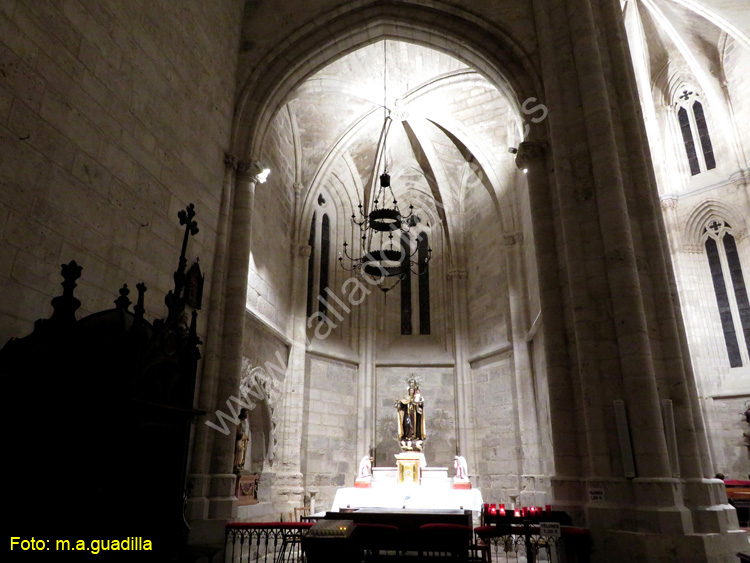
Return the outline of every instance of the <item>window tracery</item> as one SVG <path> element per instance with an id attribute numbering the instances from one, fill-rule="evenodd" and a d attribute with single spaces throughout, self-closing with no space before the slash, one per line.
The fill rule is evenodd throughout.
<path id="1" fill-rule="evenodd" d="M 708 260 L 729 362 L 731 367 L 739 367 L 750 364 L 750 306 L 735 238 L 731 226 L 722 219 L 714 217 L 707 222 L 703 232 L 705 239 L 704 243 Z"/>
<path id="2" fill-rule="evenodd" d="M 716 163 L 705 111 L 699 95 L 685 87 L 675 101 L 679 127 L 691 175 L 694 176 L 702 172 L 716 168 Z"/>

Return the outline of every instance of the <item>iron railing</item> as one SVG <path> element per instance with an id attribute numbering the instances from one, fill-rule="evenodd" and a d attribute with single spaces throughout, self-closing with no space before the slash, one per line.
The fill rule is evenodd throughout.
<path id="1" fill-rule="evenodd" d="M 484 526 L 476 529 L 477 543 L 482 546 L 484 551 L 483 560 L 489 563 L 507 563 L 523 561 L 527 563 L 545 562 L 558 563 L 587 563 L 589 559 L 589 538 L 588 529 L 560 526 L 560 536 L 541 536 L 539 526 L 526 524 L 512 525 Z"/>
<path id="2" fill-rule="evenodd" d="M 301 546 L 301 540 L 307 533 L 312 524 L 307 522 L 281 522 L 259 523 L 236 522 L 226 524 L 226 540 L 225 563 L 304 563 L 305 559 Z"/>
<path id="3" fill-rule="evenodd" d="M 588 530 L 561 525 L 559 537 L 542 536 L 538 526 L 528 524 L 506 525 L 500 524 L 476 528 L 474 541 L 470 542 L 466 555 L 459 556 L 459 560 L 486 563 L 535 563 L 539 562 L 562 563 L 589 563 L 589 543 Z M 226 524 L 226 538 L 225 563 L 306 563 L 302 547 L 302 539 L 313 524 L 305 522 L 282 522 L 256 523 L 237 522 Z M 418 553 L 408 549 L 379 554 L 367 549 L 363 550 L 363 561 L 390 560 L 413 560 L 415 556 L 428 559 L 444 558 L 447 554 L 420 549 Z"/>

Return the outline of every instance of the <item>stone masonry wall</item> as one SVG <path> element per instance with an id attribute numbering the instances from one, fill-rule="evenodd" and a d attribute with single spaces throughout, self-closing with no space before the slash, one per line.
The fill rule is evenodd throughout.
<path id="1" fill-rule="evenodd" d="M 472 370 L 475 402 L 473 411 L 476 430 L 479 466 L 475 472 L 479 475 L 478 485 L 482 492 L 485 502 L 498 503 L 510 503 L 509 495 L 518 494 L 519 486 L 518 474 L 519 458 L 517 439 L 518 432 L 516 420 L 513 377 L 512 372 L 512 359 L 507 357 L 486 366 L 477 367 Z"/>
<path id="2" fill-rule="evenodd" d="M 272 169 L 267 182 L 256 186 L 251 227 L 252 239 L 247 304 L 250 309 L 282 331 L 286 329 L 290 311 L 291 255 L 292 208 L 294 204 L 294 150 L 290 123 L 287 111 L 282 111 L 276 117 L 265 141 L 261 158 L 262 165 Z"/>
<path id="3" fill-rule="evenodd" d="M 456 444 L 456 425 L 453 368 L 381 367 L 377 370 L 376 413 L 376 458 L 375 462 L 376 466 L 397 467 L 394 455 L 400 452 L 397 436 L 397 413 L 393 403 L 406 395 L 408 378 L 413 374 L 422 379 L 420 391 L 424 398 L 425 427 L 427 438 L 424 445 L 424 453 L 429 467 L 448 467 L 451 475 Z"/>
<path id="4" fill-rule="evenodd" d="M 306 491 L 317 490 L 316 511 L 330 509 L 337 487 L 353 486 L 359 462 L 356 458 L 357 434 L 357 412 L 356 408 L 357 394 L 357 368 L 353 365 L 323 358 L 308 354 L 306 360 L 305 392 L 303 418 L 301 426 L 302 438 L 301 452 L 304 452 L 301 466 Z"/>
<path id="5" fill-rule="evenodd" d="M 212 0 L 196 3 L 178 3 L 161 0 L 112 0 L 97 2 L 47 2 L 11 0 L 0 3 L 0 294 L 0 342 L 30 332 L 34 320 L 51 314 L 50 299 L 60 293 L 60 264 L 74 259 L 84 267 L 77 294 L 84 304 L 79 316 L 111 306 L 120 286 L 144 281 L 147 285 L 147 317 L 164 315 L 162 297 L 171 287 L 183 236 L 175 215 L 189 203 L 195 204 L 200 231 L 189 248 L 189 261 L 200 257 L 209 292 L 224 167 L 223 156 L 229 142 L 242 1 Z M 206 315 L 201 315 L 199 331 L 204 332 Z"/>
<path id="6" fill-rule="evenodd" d="M 727 479 L 747 479 L 750 474 L 750 450 L 743 435 L 746 432 L 750 433 L 750 426 L 746 423 L 742 414 L 747 408 L 745 404 L 750 399 L 750 395 L 744 397 L 717 399 L 713 399 L 714 427 L 714 439 L 718 440 L 724 450 L 725 466 L 717 466 L 716 470 L 724 473 Z"/>

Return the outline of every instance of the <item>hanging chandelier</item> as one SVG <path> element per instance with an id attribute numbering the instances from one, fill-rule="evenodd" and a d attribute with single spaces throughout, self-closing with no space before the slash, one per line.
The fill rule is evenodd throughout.
<path id="1" fill-rule="evenodd" d="M 383 53 L 383 103 L 384 121 L 382 133 L 382 151 L 376 153 L 374 170 L 378 170 L 377 160 L 382 158 L 383 172 L 379 178 L 377 189 L 373 180 L 370 198 L 363 197 L 365 204 L 360 200 L 357 211 L 351 214 L 352 229 L 361 233 L 358 245 L 352 242 L 351 254 L 347 241 L 343 242 L 343 252 L 339 253 L 339 263 L 344 270 L 351 271 L 360 276 L 365 275 L 376 280 L 379 288 L 385 293 L 391 290 L 410 273 L 421 275 L 427 271 L 427 265 L 431 257 L 432 249 L 428 249 L 427 256 L 419 260 L 417 247 L 412 253 L 409 235 L 410 228 L 419 224 L 419 218 L 414 212 L 414 206 L 410 204 L 408 214 L 402 214 L 391 185 L 391 180 L 387 165 L 387 137 L 391 120 L 388 114 L 386 99 L 386 78 L 387 58 L 386 43 L 384 40 Z M 392 206 L 387 206 L 390 199 Z"/>

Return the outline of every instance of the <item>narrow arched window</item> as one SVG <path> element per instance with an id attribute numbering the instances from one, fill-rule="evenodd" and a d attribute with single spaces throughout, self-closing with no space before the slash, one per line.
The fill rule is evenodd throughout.
<path id="1" fill-rule="evenodd" d="M 678 117 L 684 145 L 691 173 L 692 176 L 700 173 L 700 167 L 695 147 L 691 125 L 687 110 L 683 107 L 680 107 L 678 111 Z"/>
<path id="2" fill-rule="evenodd" d="M 329 284 L 330 239 L 330 220 L 328 214 L 324 214 L 322 219 L 321 230 L 321 248 L 320 265 L 319 288 L 319 295 L 323 297 L 325 290 Z M 322 298 L 319 302 L 319 312 L 327 317 L 327 302 Z"/>
<path id="3" fill-rule="evenodd" d="M 720 219 L 712 218 L 704 228 L 705 245 L 728 358 L 731 367 L 739 367 L 750 364 L 750 305 L 735 240 L 730 225 Z"/>
<path id="4" fill-rule="evenodd" d="M 702 104 L 696 100 L 693 104 L 693 112 L 696 124 L 701 147 L 703 153 L 705 165 L 707 170 L 715 169 L 716 165 L 711 141 L 707 126 Z"/>
<path id="5" fill-rule="evenodd" d="M 334 209 L 328 197 L 322 193 L 317 196 L 317 204 L 312 214 L 308 244 L 311 248 L 307 271 L 307 303 L 306 312 L 308 317 L 320 314 L 322 320 L 328 321 L 329 305 L 327 289 L 331 291 L 329 287 L 330 279 L 331 250 L 334 243 L 336 219 Z"/>
<path id="6" fill-rule="evenodd" d="M 419 277 L 419 318 L 420 334 L 425 335 L 430 335 L 430 298 L 429 275 L 429 248 L 428 237 L 425 232 L 421 232 L 417 238 L 418 259 Z"/>
<path id="7" fill-rule="evenodd" d="M 401 246 L 403 277 L 400 283 L 401 287 L 401 335 L 412 335 L 412 274 L 410 265 L 411 253 L 411 245 L 410 238 L 408 233 L 401 233 Z"/>
<path id="8" fill-rule="evenodd" d="M 428 236 L 423 230 L 417 236 L 413 242 L 409 233 L 402 233 L 401 238 L 402 262 L 404 272 L 401 282 L 401 335 L 412 335 L 416 321 L 419 327 L 419 334 L 428 336 L 431 332 L 430 305 L 429 260 L 430 254 Z"/>
<path id="9" fill-rule="evenodd" d="M 313 313 L 313 292 L 315 272 L 315 254 L 316 232 L 316 213 L 314 213 L 311 222 L 308 244 L 311 250 L 308 265 L 307 292 L 307 304 L 306 313 L 309 318 Z"/>
<path id="10" fill-rule="evenodd" d="M 695 97 L 699 96 L 695 92 L 684 89 L 675 102 L 681 136 L 691 175 L 694 176 L 702 172 L 716 168 L 716 162 L 703 104 Z"/>

